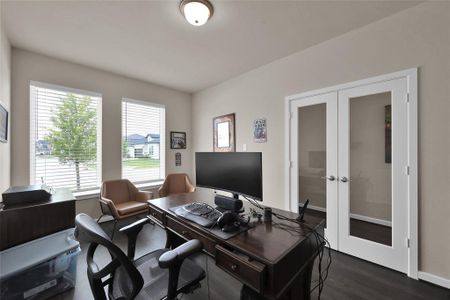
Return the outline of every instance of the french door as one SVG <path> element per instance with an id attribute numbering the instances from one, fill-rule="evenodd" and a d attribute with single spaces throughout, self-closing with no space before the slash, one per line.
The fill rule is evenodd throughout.
<path id="1" fill-rule="evenodd" d="M 414 270 L 417 266 L 417 254 L 409 251 L 411 235 L 416 238 L 410 228 L 417 226 L 413 209 L 414 183 L 411 179 L 412 167 L 415 173 L 414 154 L 415 147 L 411 147 L 414 130 L 411 119 L 417 117 L 411 112 L 408 94 L 412 83 L 407 76 L 392 76 L 385 80 L 377 80 L 340 86 L 322 91 L 293 96 L 288 99 L 290 116 L 289 121 L 289 189 L 290 207 L 293 212 L 309 198 L 309 207 L 326 218 L 325 235 L 333 249 L 403 272 L 415 278 Z"/>
<path id="2" fill-rule="evenodd" d="M 408 197 L 408 139 L 406 89 L 406 79 L 402 78 L 348 89 L 338 92 L 339 138 L 338 149 L 339 173 L 338 177 L 339 183 L 338 194 L 339 204 L 338 208 L 339 230 L 339 251 L 347 253 L 407 273 L 407 245 Z"/>
<path id="3" fill-rule="evenodd" d="M 293 161 L 295 165 L 291 168 L 292 178 L 299 178 L 292 181 L 291 194 L 294 198 L 298 196 L 299 201 L 291 202 L 291 211 L 297 211 L 299 205 L 303 205 L 307 199 L 311 200 L 308 206 L 326 213 L 325 234 L 332 248 L 338 250 L 338 219 L 336 213 L 338 209 L 337 161 L 337 127 L 338 123 L 337 114 L 338 110 L 337 101 L 337 93 L 328 93 L 301 99 L 291 102 L 292 117 L 291 122 L 296 125 L 297 134 L 293 134 L 290 153 L 297 155 Z"/>

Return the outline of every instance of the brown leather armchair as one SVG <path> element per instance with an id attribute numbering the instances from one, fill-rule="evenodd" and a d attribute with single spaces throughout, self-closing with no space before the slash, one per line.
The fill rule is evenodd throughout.
<path id="1" fill-rule="evenodd" d="M 159 197 L 165 197 L 171 194 L 194 192 L 195 188 L 190 181 L 188 175 L 184 173 L 178 173 L 174 174 L 169 174 L 166 178 L 163 184 L 159 190 Z"/>
<path id="2" fill-rule="evenodd" d="M 147 200 L 152 199 L 153 193 L 146 191 L 139 191 L 128 179 L 116 180 L 104 181 L 101 188 L 100 199 L 99 199 L 102 215 L 97 219 L 97 224 L 104 215 L 111 215 L 114 219 L 114 226 L 111 238 L 113 238 L 116 226 L 118 220 L 124 219 L 139 214 L 148 212 L 148 207 Z"/>

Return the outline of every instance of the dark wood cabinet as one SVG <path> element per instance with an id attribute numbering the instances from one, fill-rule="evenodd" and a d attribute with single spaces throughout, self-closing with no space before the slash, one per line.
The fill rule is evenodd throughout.
<path id="1" fill-rule="evenodd" d="M 0 251 L 56 232 L 75 227 L 74 221 L 75 215 L 75 199 L 72 193 L 65 189 L 57 189 L 48 201 L 38 202 L 31 202 L 3 207 L 0 211 Z"/>

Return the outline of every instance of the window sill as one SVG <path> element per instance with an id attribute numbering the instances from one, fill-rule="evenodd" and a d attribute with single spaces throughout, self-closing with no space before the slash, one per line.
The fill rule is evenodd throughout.
<path id="1" fill-rule="evenodd" d="M 77 201 L 86 200 L 97 198 L 99 197 L 100 193 L 100 189 L 96 189 L 87 191 L 79 192 L 75 192 L 72 194 L 76 197 L 75 198 Z M 135 184 L 136 187 L 140 190 L 150 190 L 158 188 L 162 185 L 164 181 L 157 181 L 155 182 L 145 183 Z"/>

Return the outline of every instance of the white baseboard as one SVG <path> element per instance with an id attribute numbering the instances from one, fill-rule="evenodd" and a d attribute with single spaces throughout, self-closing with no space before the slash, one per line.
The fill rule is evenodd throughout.
<path id="1" fill-rule="evenodd" d="M 392 226 L 391 221 L 389 221 L 381 219 L 369 217 L 357 214 L 350 214 L 350 217 L 354 219 L 363 221 L 371 223 L 385 226 L 390 227 Z M 326 208 L 316 206 L 308 205 L 308 208 L 314 210 L 324 212 L 326 212 Z"/>
<path id="2" fill-rule="evenodd" d="M 367 222 L 385 226 L 390 227 L 392 226 L 391 221 L 389 221 L 381 219 L 369 217 L 363 215 L 355 214 L 350 214 L 350 216 L 351 218 Z"/>
<path id="3" fill-rule="evenodd" d="M 310 209 L 323 212 L 326 212 L 326 208 L 316 206 L 310 205 L 309 204 L 307 208 Z"/>
<path id="4" fill-rule="evenodd" d="M 450 289 L 450 279 L 448 279 L 441 277 L 428 273 L 420 271 L 418 273 L 418 278 L 425 281 L 432 283 L 436 285 L 441 286 L 445 288 Z"/>

